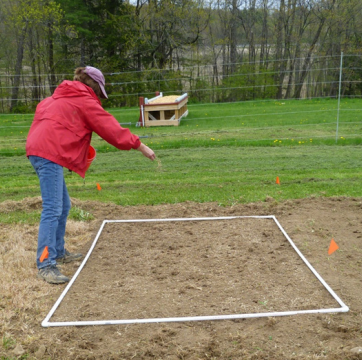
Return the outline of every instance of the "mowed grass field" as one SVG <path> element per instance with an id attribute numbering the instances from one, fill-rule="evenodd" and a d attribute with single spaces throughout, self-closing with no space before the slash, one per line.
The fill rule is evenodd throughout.
<path id="1" fill-rule="evenodd" d="M 337 131 L 337 99 L 316 99 L 299 101 L 259 101 L 243 103 L 211 104 L 192 104 L 188 105 L 189 115 L 176 127 L 160 127 L 142 128 L 134 126 L 139 116 L 139 108 L 109 110 L 124 127 L 129 127 L 132 132 L 142 137 L 142 141 L 155 150 L 158 161 L 151 162 L 136 151 L 118 151 L 94 134 L 92 144 L 97 150 L 97 156 L 87 173 L 85 180 L 65 169 L 64 173 L 70 196 L 85 200 L 94 200 L 125 205 L 175 203 L 187 201 L 204 202 L 216 202 L 222 206 L 228 206 L 238 203 L 257 202 L 272 198 L 277 201 L 315 196 L 362 196 L 362 99 L 341 99 Z M 0 115 L 0 166 L 1 170 L 0 201 L 21 199 L 40 195 L 37 177 L 25 155 L 26 136 L 32 121 L 32 114 L 20 115 Z M 11 221 L 8 214 L 2 214 L 0 221 Z M 278 176 L 281 184 L 275 184 Z M 97 182 L 102 189 L 97 190 Z"/>

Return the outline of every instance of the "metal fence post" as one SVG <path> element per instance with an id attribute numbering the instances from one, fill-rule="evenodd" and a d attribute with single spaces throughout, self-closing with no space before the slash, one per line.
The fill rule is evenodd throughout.
<path id="1" fill-rule="evenodd" d="M 338 103 L 337 110 L 337 116 L 336 133 L 336 143 L 338 140 L 338 132 L 339 122 L 340 104 L 341 91 L 342 75 L 343 57 L 343 52 L 341 52 L 340 66 L 339 83 Z"/>

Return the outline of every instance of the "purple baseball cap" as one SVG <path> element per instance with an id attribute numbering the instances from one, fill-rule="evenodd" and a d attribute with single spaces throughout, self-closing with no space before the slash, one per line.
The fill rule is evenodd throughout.
<path id="1" fill-rule="evenodd" d="M 107 99 L 108 98 L 107 94 L 105 90 L 105 80 L 104 76 L 100 70 L 94 67 L 88 66 L 87 65 L 83 73 L 85 73 L 95 81 L 99 84 L 101 91 L 103 96 L 102 97 Z"/>

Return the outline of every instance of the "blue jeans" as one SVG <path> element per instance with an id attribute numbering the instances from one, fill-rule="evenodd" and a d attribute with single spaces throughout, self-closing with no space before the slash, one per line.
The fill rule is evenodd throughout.
<path id="1" fill-rule="evenodd" d="M 64 238 L 67 218 L 71 207 L 70 199 L 68 193 L 64 179 L 63 171 L 63 167 L 53 162 L 43 158 L 35 156 L 29 156 L 29 160 L 34 168 L 39 179 L 42 199 L 42 211 L 38 236 L 37 261 L 37 265 L 38 269 L 51 265 L 55 265 L 57 258 L 64 256 L 65 252 L 65 245 Z M 48 247 L 49 257 L 41 262 L 40 259 L 46 245 Z"/>

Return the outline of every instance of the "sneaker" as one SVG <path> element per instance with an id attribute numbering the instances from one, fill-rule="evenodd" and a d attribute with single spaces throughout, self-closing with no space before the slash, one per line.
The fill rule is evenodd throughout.
<path id="1" fill-rule="evenodd" d="M 65 252 L 64 256 L 56 259 L 57 263 L 60 264 L 68 263 L 79 260 L 83 258 L 83 255 L 79 253 L 70 253 L 69 251 L 65 250 Z"/>
<path id="2" fill-rule="evenodd" d="M 44 268 L 40 269 L 39 269 L 37 277 L 40 279 L 42 279 L 51 284 L 60 284 L 68 282 L 71 280 L 60 272 L 56 265 L 51 265 Z"/>

